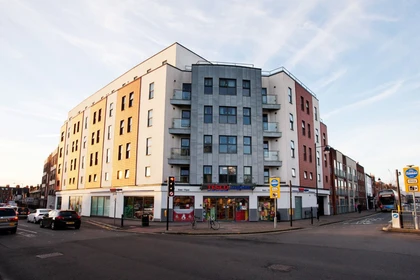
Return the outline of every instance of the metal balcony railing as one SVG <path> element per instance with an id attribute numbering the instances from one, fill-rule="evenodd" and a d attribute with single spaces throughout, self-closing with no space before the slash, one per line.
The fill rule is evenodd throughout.
<path id="1" fill-rule="evenodd" d="M 172 128 L 185 129 L 190 129 L 190 125 L 191 123 L 190 119 L 186 119 L 174 118 L 172 121 Z"/>
<path id="2" fill-rule="evenodd" d="M 177 100 L 191 100 L 191 92 L 184 91 L 175 89 L 174 92 L 172 99 Z"/>
<path id="3" fill-rule="evenodd" d="M 267 161 L 279 161 L 279 151 L 264 151 L 264 160 Z"/>

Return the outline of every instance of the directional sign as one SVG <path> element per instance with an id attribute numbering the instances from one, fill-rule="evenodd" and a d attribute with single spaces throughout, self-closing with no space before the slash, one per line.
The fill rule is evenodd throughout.
<path id="1" fill-rule="evenodd" d="M 403 169 L 405 186 L 407 192 L 418 192 L 420 188 L 419 179 L 419 168 L 418 166 L 415 166 L 411 167 L 407 167 Z"/>
<path id="2" fill-rule="evenodd" d="M 280 178 L 270 178 L 270 198 L 279 198 L 280 196 Z"/>

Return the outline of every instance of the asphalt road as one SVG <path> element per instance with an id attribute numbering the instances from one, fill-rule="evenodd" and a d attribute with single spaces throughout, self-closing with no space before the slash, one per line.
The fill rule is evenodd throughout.
<path id="1" fill-rule="evenodd" d="M 38 225 L 21 223 L 16 235 L 0 235 L 0 275 L 7 280 L 34 279 L 180 279 L 184 280 L 197 279 L 338 279 L 420 279 L 420 236 L 411 234 L 386 233 L 379 230 L 390 220 L 390 214 L 380 214 L 343 223 L 291 232 L 260 235 L 211 236 L 154 235 L 146 234 L 140 235 L 109 231 L 86 224 L 79 230 L 60 230 L 40 229 Z"/>

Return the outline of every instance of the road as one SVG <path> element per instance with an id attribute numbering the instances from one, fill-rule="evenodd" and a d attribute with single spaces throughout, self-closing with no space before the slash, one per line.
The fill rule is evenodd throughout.
<path id="1" fill-rule="evenodd" d="M 4 280 L 37 279 L 178 279 L 186 280 L 193 279 L 349 279 L 420 279 L 420 269 L 418 262 L 420 255 L 420 236 L 410 234 L 386 233 L 379 230 L 389 221 L 389 214 L 379 214 L 368 217 L 342 223 L 290 232 L 260 235 L 209 236 L 200 236 L 137 234 L 109 231 L 86 224 L 79 230 L 72 229 L 55 231 L 48 229 L 42 229 L 37 225 L 20 223 L 17 235 L 4 234 L 0 235 L 0 273 Z"/>

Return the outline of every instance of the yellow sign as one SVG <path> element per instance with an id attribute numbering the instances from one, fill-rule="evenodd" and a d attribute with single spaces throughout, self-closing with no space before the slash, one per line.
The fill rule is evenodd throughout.
<path id="1" fill-rule="evenodd" d="M 280 178 L 270 178 L 270 198 L 280 198 Z"/>
<path id="2" fill-rule="evenodd" d="M 406 191 L 407 192 L 419 192 L 420 188 L 419 179 L 420 178 L 419 173 L 419 167 L 417 166 L 413 166 L 411 167 L 407 167 L 403 169 L 404 180 Z"/>

